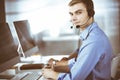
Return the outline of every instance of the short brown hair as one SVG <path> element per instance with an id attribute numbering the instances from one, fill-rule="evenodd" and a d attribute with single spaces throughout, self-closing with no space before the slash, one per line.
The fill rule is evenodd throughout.
<path id="1" fill-rule="evenodd" d="M 89 17 L 93 17 L 95 13 L 94 9 L 94 5 L 92 0 L 71 0 L 69 4 L 68 5 L 68 6 L 72 6 L 78 3 L 83 3 L 86 7 L 88 14 Z"/>

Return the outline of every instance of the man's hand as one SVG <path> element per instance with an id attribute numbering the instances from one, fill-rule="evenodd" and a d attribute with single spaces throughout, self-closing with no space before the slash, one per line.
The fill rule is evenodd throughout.
<path id="1" fill-rule="evenodd" d="M 54 61 L 56 62 L 59 61 L 52 58 L 50 60 L 49 58 L 48 64 L 51 68 L 52 66 Z"/>
<path id="2" fill-rule="evenodd" d="M 62 72 L 69 73 L 70 71 L 68 64 L 68 58 L 66 57 L 64 57 L 59 61 L 52 58 L 48 61 L 48 63 L 51 68 L 52 69 L 57 72 Z"/>
<path id="3" fill-rule="evenodd" d="M 68 61 L 66 60 L 60 60 L 62 61 L 58 61 L 53 65 L 52 69 L 57 72 L 60 72 L 69 73 L 70 71 L 68 64 Z"/>
<path id="4" fill-rule="evenodd" d="M 65 61 L 70 60 L 66 57 L 64 57 L 61 59 L 61 61 Z"/>
<path id="5" fill-rule="evenodd" d="M 46 68 L 44 68 L 43 67 L 42 72 L 43 77 L 47 79 L 48 80 L 57 80 L 59 73 L 54 71 L 54 70 Z"/>

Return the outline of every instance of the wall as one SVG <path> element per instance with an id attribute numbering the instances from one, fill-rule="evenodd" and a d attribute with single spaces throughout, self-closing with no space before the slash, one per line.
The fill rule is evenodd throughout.
<path id="1" fill-rule="evenodd" d="M 68 17 L 66 17 L 64 19 L 63 15 L 62 17 L 59 15 L 61 14 L 54 15 L 56 16 L 60 16 L 60 21 L 57 21 L 57 18 L 56 21 L 57 22 L 54 22 L 58 24 L 58 25 L 52 24 L 54 25 L 49 25 L 47 22 L 54 20 L 55 17 L 49 17 L 49 19 L 44 16 L 43 15 L 44 14 L 46 14 L 46 16 L 52 16 L 51 14 L 53 13 L 55 13 L 53 9 L 52 12 L 50 15 L 49 13 L 47 13 L 51 11 L 46 12 L 44 9 L 45 9 L 44 7 L 47 5 L 48 6 L 56 5 L 54 4 L 57 3 L 59 5 L 58 3 L 64 3 L 61 1 L 57 0 L 54 3 L 49 1 L 47 2 L 43 1 L 41 5 L 40 3 L 39 0 L 33 0 L 35 3 L 36 1 L 36 5 L 34 5 L 29 8 L 29 5 L 23 5 L 23 3 L 26 4 L 28 3 L 32 4 L 32 1 L 32 0 L 18 0 L 18 2 L 15 1 L 17 0 L 6 0 L 6 18 L 10 25 L 12 30 L 13 30 L 13 35 L 15 35 L 14 27 L 12 23 L 12 22 L 16 20 L 29 19 L 32 17 L 34 17 L 35 18 L 31 19 L 34 21 L 37 20 L 38 24 L 36 25 L 32 25 L 32 21 L 30 22 L 31 26 L 33 26 L 32 29 L 34 28 L 41 31 L 43 28 L 52 29 L 54 30 L 52 31 L 58 31 L 56 30 L 61 29 L 61 31 L 60 32 L 64 34 L 65 33 L 66 35 L 65 31 L 69 33 L 66 34 L 70 34 L 73 32 L 70 29 L 66 28 L 67 27 L 62 25 L 65 25 L 69 21 Z M 118 0 L 105 0 L 101 1 L 97 0 L 93 0 L 95 4 L 95 9 L 96 13 L 95 16 L 95 21 L 99 24 L 101 29 L 106 33 L 109 38 L 113 48 L 114 54 L 116 54 L 120 53 L 120 14 L 120 1 Z M 55 42 L 48 43 L 49 41 L 48 42 L 44 42 L 46 45 L 46 50 L 44 45 L 44 50 L 48 53 L 52 51 L 47 51 L 50 46 L 50 48 L 51 50 L 50 43 L 52 46 L 55 45 L 54 47 L 51 48 L 58 47 L 56 48 L 61 49 L 61 47 L 56 45 L 58 45 L 65 45 L 67 46 L 68 43 L 64 44 L 65 43 L 61 44 L 63 41 L 62 42 L 57 44 L 55 40 Z M 59 24 L 58 22 L 62 22 L 61 21 L 66 20 L 66 18 L 67 18 L 68 21 L 64 22 L 65 24 L 61 25 L 61 27 L 58 27 Z M 33 16 L 37 15 L 41 15 L 42 12 L 42 17 L 35 17 Z M 45 22 L 43 26 L 39 25 L 40 24 L 45 21 L 46 21 L 46 24 Z M 30 14 L 34 12 L 38 12 L 38 14 Z M 62 51 L 60 50 L 57 50 L 54 52 L 58 51 Z M 71 24 L 67 25 L 67 26 L 68 27 Z M 68 0 L 65 2 L 70 1 Z M 44 8 L 42 10 L 41 8 Z M 52 26 L 55 25 L 55 27 Z M 55 33 L 53 34 L 58 34 L 56 33 Z M 76 41 L 75 45 L 77 43 Z M 42 50 L 43 48 L 43 47 L 41 48 Z M 26 2 L 29 1 L 31 2 Z M 63 10 L 62 13 L 64 12 Z M 30 16 L 25 16 L 28 15 Z M 74 44 L 74 39 L 73 42 Z M 39 6 L 38 4 L 39 2 Z M 53 8 L 49 8 L 51 9 Z M 39 12 L 40 10 L 41 12 Z M 43 12 L 45 11 L 45 13 Z M 70 52 L 69 50 L 68 52 Z M 64 15 L 65 16 L 67 15 Z M 58 38 L 59 40 L 59 37 Z M 67 51 L 67 48 L 66 49 Z"/>

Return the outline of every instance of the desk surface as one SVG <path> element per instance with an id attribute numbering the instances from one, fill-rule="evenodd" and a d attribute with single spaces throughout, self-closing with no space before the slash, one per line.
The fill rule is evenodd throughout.
<path id="1" fill-rule="evenodd" d="M 57 60 L 60 60 L 61 58 L 63 58 L 63 57 L 68 57 L 68 55 L 48 55 L 49 56 L 33 55 L 33 56 L 26 58 L 26 61 L 29 62 L 30 61 L 31 62 L 32 61 L 32 64 L 39 64 L 40 63 L 40 64 L 43 63 L 46 64 L 50 58 L 53 58 Z M 25 63 L 25 62 L 18 63 L 12 67 L 11 69 L 9 69 L 1 73 L 0 73 L 0 75 L 14 75 L 19 72 L 18 70 L 16 71 L 16 69 L 18 69 L 18 67 L 22 66 L 22 65 L 29 64 L 29 63 Z M 35 71 L 39 69 L 30 69 Z M 22 71 L 26 71 L 26 70 L 22 70 Z M 39 67 L 39 65 L 37 65 Z M 27 70 L 27 71 L 29 71 Z M 31 63 L 30 63 L 31 64 Z M 18 71 L 18 72 L 17 71 Z"/>
<path id="2" fill-rule="evenodd" d="M 33 56 L 25 58 L 21 58 L 23 63 L 26 63 L 24 62 L 29 63 L 42 63 L 46 64 L 50 58 L 55 58 L 53 59 L 59 60 L 64 57 L 68 57 L 68 55 L 50 55 L 46 56 L 38 55 L 33 55 Z M 19 64 L 16 64 L 16 66 L 21 65 L 21 63 L 17 63 Z"/>

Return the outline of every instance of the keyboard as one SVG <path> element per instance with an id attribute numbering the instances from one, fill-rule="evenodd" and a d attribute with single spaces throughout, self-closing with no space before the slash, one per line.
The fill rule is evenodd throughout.
<path id="1" fill-rule="evenodd" d="M 11 80 L 42 80 L 41 77 L 42 77 L 42 73 L 40 72 L 22 72 L 24 73 L 19 73 L 12 78 Z"/>

